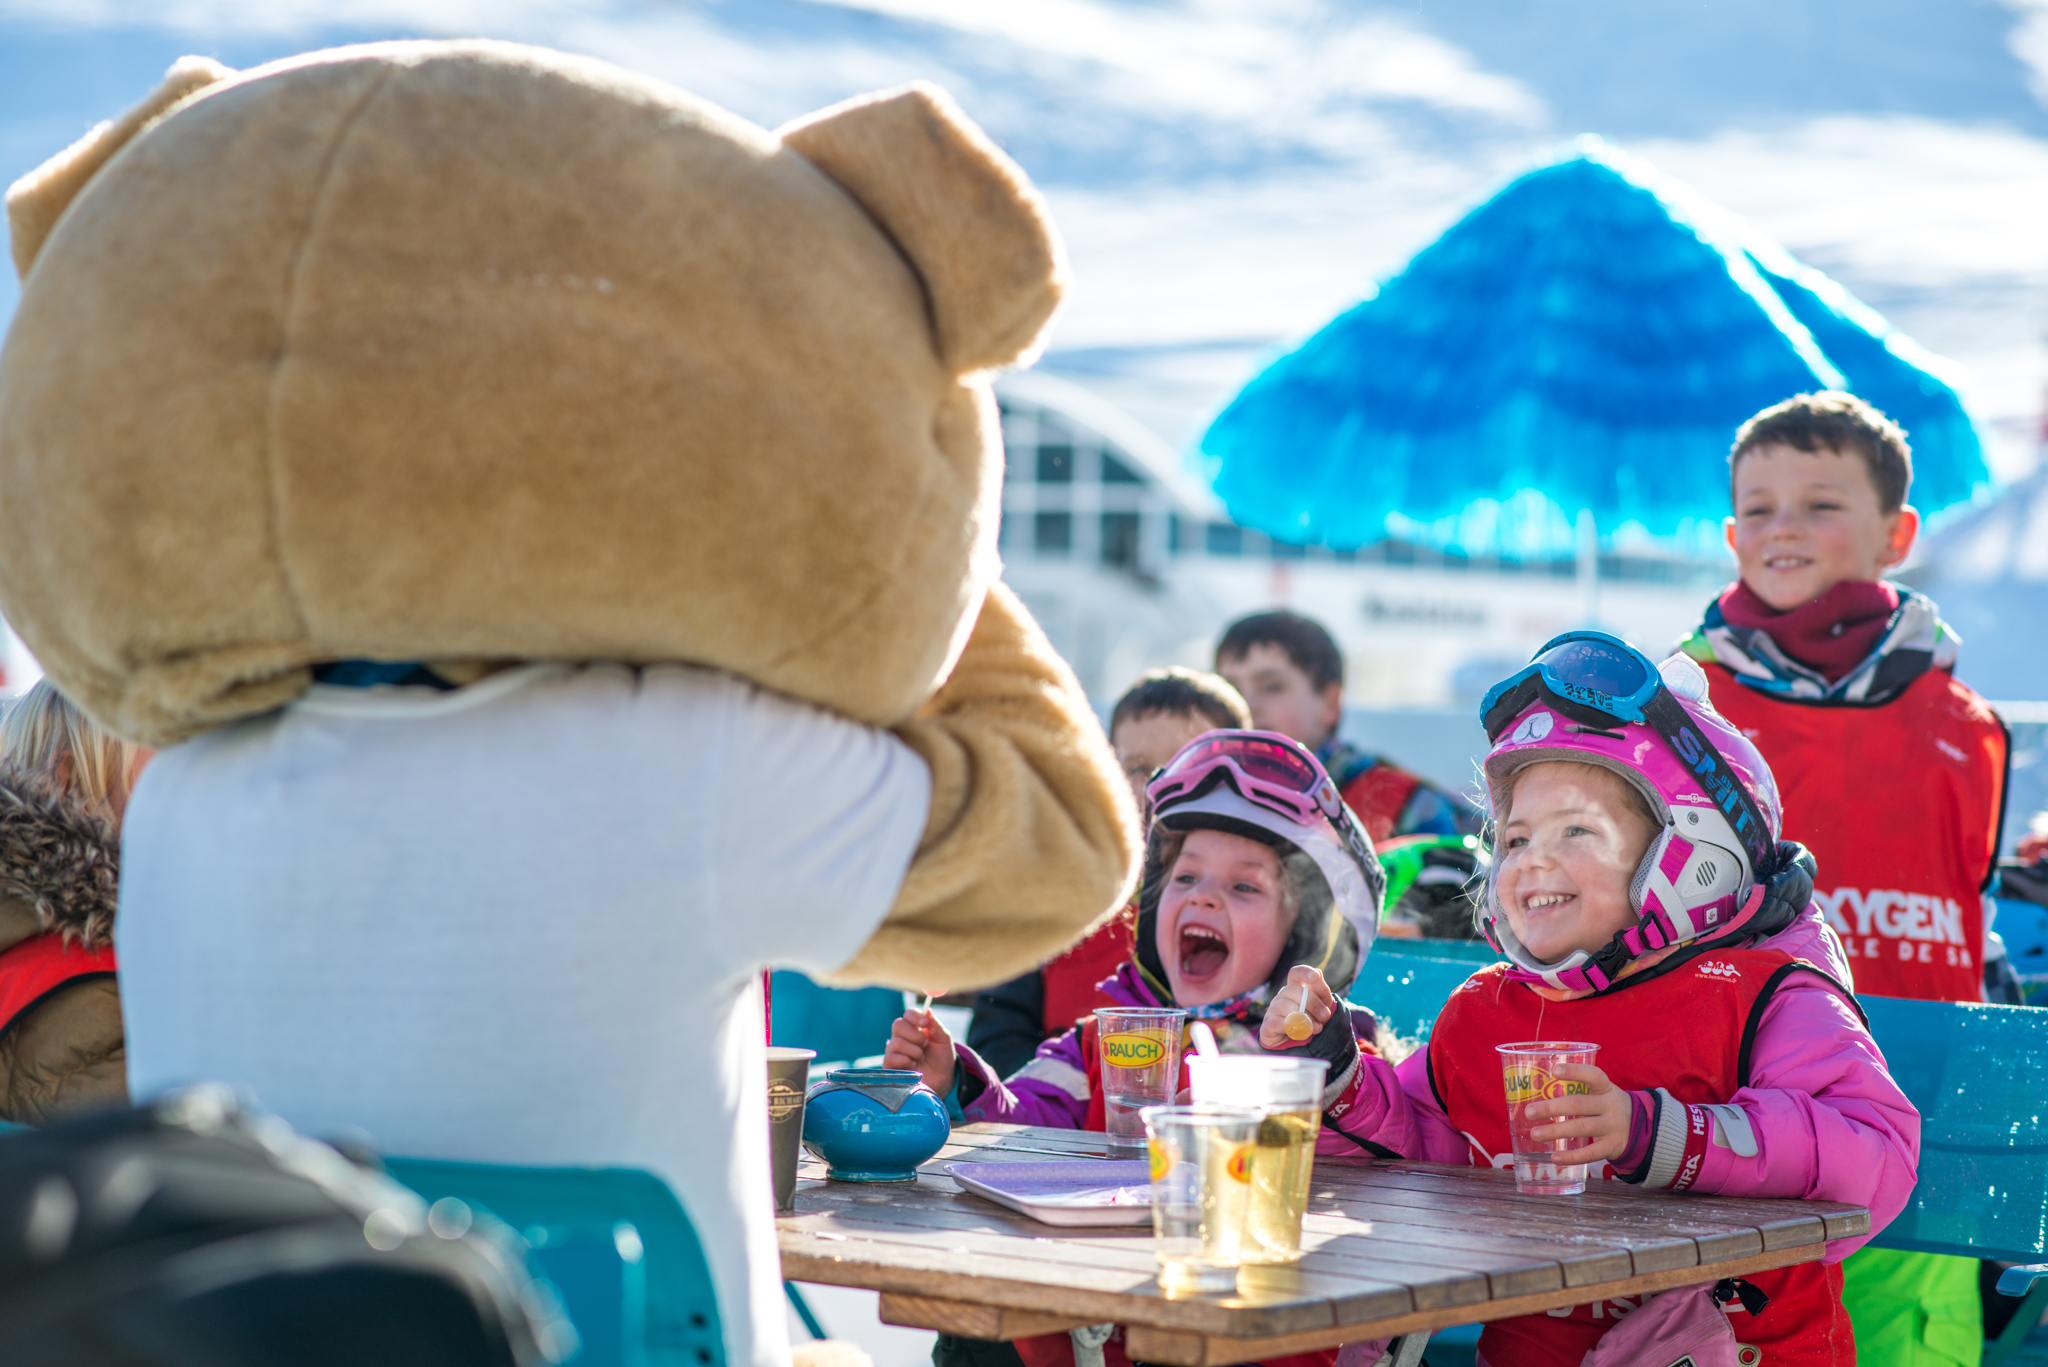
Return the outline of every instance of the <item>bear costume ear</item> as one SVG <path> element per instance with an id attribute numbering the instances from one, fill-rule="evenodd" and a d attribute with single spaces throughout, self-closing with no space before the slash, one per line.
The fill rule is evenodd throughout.
<path id="1" fill-rule="evenodd" d="M 782 143 L 807 159 L 848 192 L 895 241 L 924 283 L 940 357 L 955 373 L 966 374 L 1017 361 L 1036 345 L 1066 286 L 1066 257 L 1043 200 L 1020 169 L 938 87 L 920 81 L 897 90 L 857 98 L 805 117 L 777 131 Z"/>
<path id="2" fill-rule="evenodd" d="M 14 183 L 5 195 L 13 258 L 19 277 L 26 278 L 33 260 L 63 212 L 96 172 L 140 131 L 196 91 L 235 74 L 233 70 L 209 58 L 187 55 L 173 64 L 156 90 L 118 120 L 98 124 L 84 137 Z"/>

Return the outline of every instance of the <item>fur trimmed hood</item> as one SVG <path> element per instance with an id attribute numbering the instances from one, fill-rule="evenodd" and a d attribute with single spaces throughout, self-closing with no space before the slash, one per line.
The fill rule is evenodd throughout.
<path id="1" fill-rule="evenodd" d="M 112 821 L 53 790 L 47 782 L 18 768 L 0 766 L 0 897 L 18 898 L 32 908 L 42 929 L 60 931 L 67 940 L 95 949 L 109 944 L 116 908 L 119 866 L 119 838 Z"/>

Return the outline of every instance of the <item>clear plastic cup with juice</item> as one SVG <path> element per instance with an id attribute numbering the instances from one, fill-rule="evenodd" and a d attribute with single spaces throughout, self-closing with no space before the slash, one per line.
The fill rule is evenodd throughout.
<path id="1" fill-rule="evenodd" d="M 1188 1059 L 1191 1098 L 1195 1103 L 1255 1107 L 1262 1112 L 1251 1159 L 1251 1189 L 1242 1261 L 1251 1264 L 1286 1264 L 1300 1259 L 1302 1224 L 1310 1192 L 1315 1146 L 1320 1127 L 1323 1088 L 1328 1065 L 1325 1060 L 1254 1055 L 1223 1055 Z"/>
<path id="2" fill-rule="evenodd" d="M 1526 1119 L 1527 1108 L 1536 1101 L 1589 1092 L 1589 1084 L 1559 1078 L 1556 1071 L 1565 1064 L 1593 1064 L 1598 1045 L 1569 1041 L 1532 1041 L 1495 1046 L 1503 1065 L 1505 1092 L 1517 1190 L 1523 1193 L 1545 1195 L 1576 1195 L 1583 1191 L 1589 1165 L 1568 1160 L 1570 1151 L 1591 1146 L 1586 1137 L 1539 1142 L 1530 1137 L 1531 1129 L 1556 1122 L 1558 1117 L 1539 1120 Z"/>

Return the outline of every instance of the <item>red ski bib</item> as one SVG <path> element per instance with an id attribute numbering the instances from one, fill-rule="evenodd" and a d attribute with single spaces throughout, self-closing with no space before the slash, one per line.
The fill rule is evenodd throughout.
<path id="1" fill-rule="evenodd" d="M 1944 670 L 1928 670 L 1891 701 L 1874 707 L 1784 700 L 1749 687 L 1721 665 L 1706 666 L 1715 707 L 1754 742 L 1772 768 L 1784 805 L 1784 838 L 1804 843 L 1817 859 L 1816 900 L 1844 943 L 1861 993 L 1928 1000 L 1983 1001 L 1983 934 L 1981 893 L 1997 852 L 2008 760 L 2005 727 L 1985 702 Z"/>
<path id="2" fill-rule="evenodd" d="M 1750 1050 L 1766 1004 L 1787 975 L 1821 971 L 1774 949 L 1703 953 L 1670 972 L 1600 996 L 1561 1003 L 1547 1001 L 1525 986 L 1507 979 L 1505 964 L 1483 969 L 1452 994 L 1431 1033 L 1428 1057 L 1430 1082 L 1453 1127 L 1465 1135 L 1474 1165 L 1512 1166 L 1499 1045 L 1541 1038 L 1585 1041 L 1601 1046 L 1596 1062 L 1618 1087 L 1636 1091 L 1663 1087 L 1684 1104 L 1727 1103 L 1747 1082 Z M 1760 1348 L 1769 1367 L 1833 1366 L 1855 1362 L 1851 1329 L 1841 1303 L 1839 1268 L 1809 1263 L 1746 1277 L 1772 1298 L 1768 1308 L 1754 1319 L 1736 1307 L 1731 1319 L 1738 1341 Z M 1520 1367 L 1576 1367 L 1601 1336 L 1640 1302 L 1620 1300 L 1494 1322 L 1484 1329 L 1480 1351 L 1489 1362 Z M 1709 1143 L 1703 1116 L 1697 1146 Z M 1690 1184 L 1684 1169 L 1675 1185 Z"/>

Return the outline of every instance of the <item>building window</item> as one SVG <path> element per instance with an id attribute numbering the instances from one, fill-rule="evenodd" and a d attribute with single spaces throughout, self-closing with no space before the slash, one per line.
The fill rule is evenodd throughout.
<path id="1" fill-rule="evenodd" d="M 1101 455 L 1101 482 L 1105 484 L 1139 485 L 1144 482 L 1142 476 L 1105 450 Z"/>
<path id="2" fill-rule="evenodd" d="M 1037 446 L 1037 481 L 1042 484 L 1071 484 L 1074 476 L 1074 448 L 1070 442 L 1043 442 Z"/>
<path id="3" fill-rule="evenodd" d="M 1214 556 L 1237 556 L 1243 553 L 1243 529 L 1233 523 L 1210 522 L 1205 526 L 1205 549 L 1208 554 Z"/>
<path id="4" fill-rule="evenodd" d="M 1177 555 L 1190 547 L 1184 544 L 1183 521 L 1177 512 L 1169 512 L 1167 518 L 1167 546 L 1170 554 Z"/>
<path id="5" fill-rule="evenodd" d="M 1135 569 L 1139 562 L 1139 543 L 1140 529 L 1139 514 L 1132 512 L 1106 512 L 1101 515 L 1101 560 L 1104 565 L 1126 569 Z"/>
<path id="6" fill-rule="evenodd" d="M 1064 554 L 1070 551 L 1072 544 L 1072 514 L 1064 511 L 1054 512 L 1039 512 L 1035 514 L 1034 537 L 1034 549 L 1041 554 Z"/>
<path id="7" fill-rule="evenodd" d="M 1307 558 L 1307 547 L 1275 540 L 1270 545 L 1271 558 L 1278 560 L 1303 560 Z"/>

